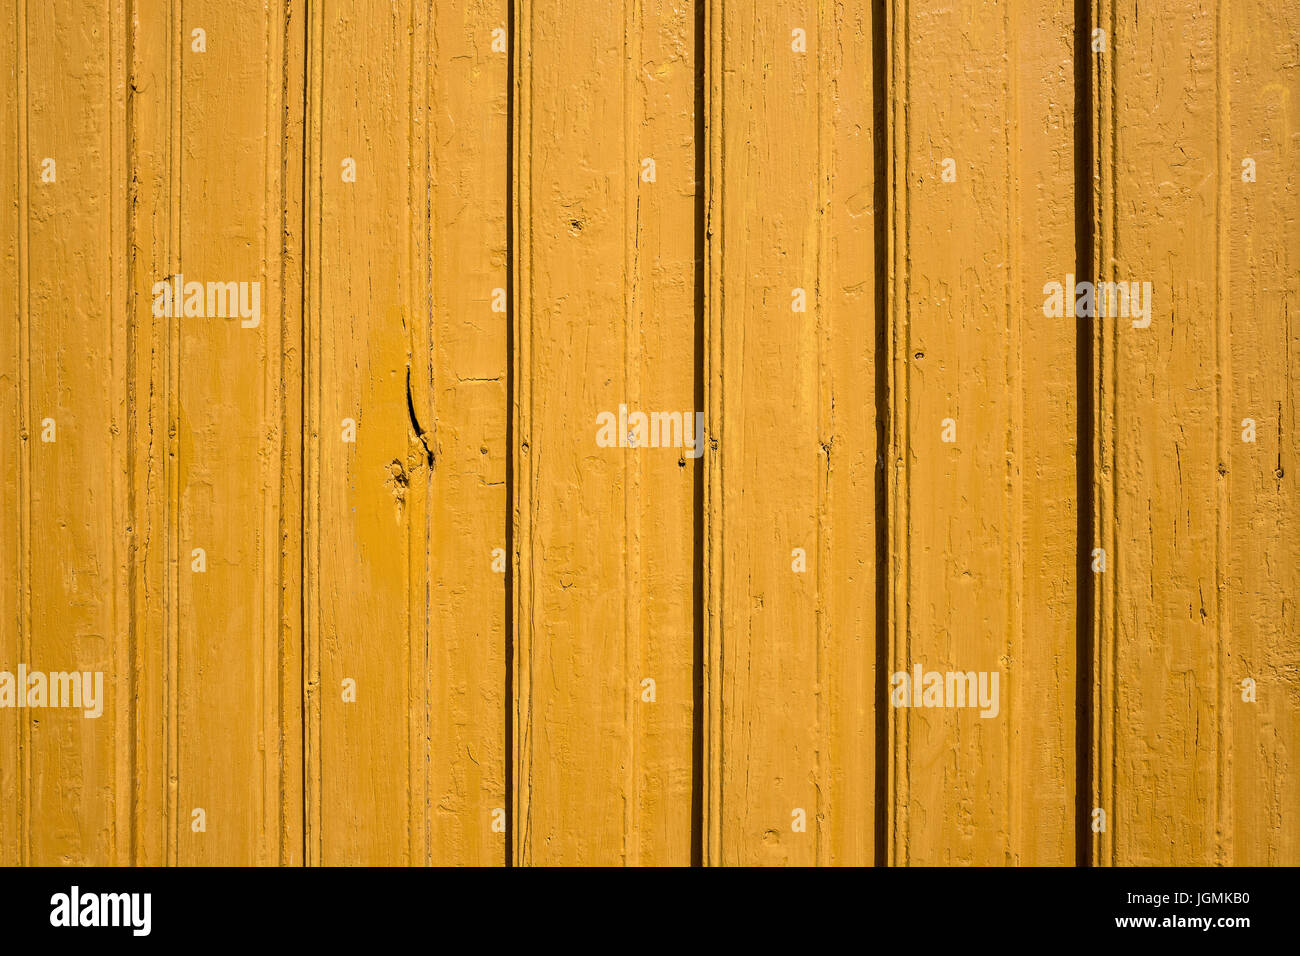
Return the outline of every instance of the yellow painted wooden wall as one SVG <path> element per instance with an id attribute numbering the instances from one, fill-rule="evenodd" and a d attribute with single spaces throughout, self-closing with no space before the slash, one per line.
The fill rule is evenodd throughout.
<path id="1" fill-rule="evenodd" d="M 749 0 L 268 0 L 17 0 L 0 10 L 0 864 L 1065 865 L 1300 863 L 1300 62 L 1300 9 L 1288 0 Z M 1047 284 L 1150 282 L 1149 315 L 1050 313 Z M 997 675 L 996 708 L 914 706 L 894 676 L 922 672 Z M 20 671 L 103 673 L 102 715 L 29 703 Z M 188 283 L 257 283 L 257 309 L 223 318 Z M 159 308 L 159 284 L 183 292 L 175 307 Z"/>

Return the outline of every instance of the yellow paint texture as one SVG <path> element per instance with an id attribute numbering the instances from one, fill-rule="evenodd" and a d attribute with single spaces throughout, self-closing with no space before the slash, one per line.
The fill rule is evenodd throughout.
<path id="1" fill-rule="evenodd" d="M 1294 865 L 1300 863 L 1300 438 L 1300 10 L 1289 0 L 1042 0 L 681 0 L 465 0 L 109 0 L 16 0 L 0 9 L 0 865 Z M 58 705 L 56 678 L 33 699 L 18 674 L 103 676 L 95 707 Z M 1137 283 L 1137 315 L 1091 304 L 1074 316 L 1074 282 Z M 997 678 L 989 705 L 964 695 Z"/>
<path id="2" fill-rule="evenodd" d="M 514 486 L 515 863 L 524 864 L 690 863 L 691 859 L 695 484 L 699 469 L 685 447 L 643 447 L 598 447 L 596 421 L 603 411 L 621 421 L 635 413 L 674 412 L 684 416 L 683 430 L 693 435 L 695 400 L 694 256 L 696 248 L 694 139 L 695 25 L 690 6 L 646 8 L 632 1 L 595 8 L 579 0 L 551 0 L 516 6 L 515 149 Z"/>
<path id="3" fill-rule="evenodd" d="M 1155 296 L 1149 330 L 1112 318 L 1095 326 L 1099 546 L 1107 548 L 1111 565 L 1098 584 L 1095 731 L 1099 770 L 1093 781 L 1096 805 L 1112 807 L 1111 826 L 1093 848 L 1100 864 L 1294 864 L 1300 844 L 1290 823 L 1300 802 L 1300 714 L 1297 533 L 1296 420 L 1300 356 L 1293 316 L 1300 291 L 1300 135 L 1296 112 L 1300 65 L 1284 52 L 1300 31 L 1295 5 L 1259 1 L 1220 3 L 1198 12 L 1169 3 L 1151 20 L 1130 4 L 1102 3 L 1095 14 L 1112 38 L 1114 57 L 1101 59 L 1096 144 L 1096 251 L 1100 276 L 1151 281 Z M 1244 680 L 1255 682 L 1257 700 L 1245 701 Z M 1246 441 L 1246 418 L 1256 423 L 1254 441 Z"/>
<path id="4" fill-rule="evenodd" d="M 889 855 L 893 864 L 1064 864 L 1074 862 L 1075 704 L 1075 327 L 1069 319 L 1043 317 L 1041 288 L 1075 270 L 1073 129 L 1072 10 L 1064 3 L 990 5 L 903 2 L 893 7 L 890 39 L 891 195 L 889 353 L 891 376 L 890 671 L 985 672 L 999 674 L 1000 704 L 996 718 L 974 709 L 892 709 L 891 716 L 893 822 Z"/>
<path id="5" fill-rule="evenodd" d="M 876 129 L 870 87 L 873 25 L 868 3 L 849 3 L 830 8 L 802 2 L 780 16 L 757 17 L 740 5 L 711 6 L 708 83 L 709 213 L 706 385 L 710 426 L 705 543 L 708 572 L 706 861 L 711 864 L 872 863 L 876 847 L 875 685 L 877 448 L 874 221 L 877 214 L 872 147 Z M 807 52 L 796 52 L 792 24 L 802 24 Z"/>

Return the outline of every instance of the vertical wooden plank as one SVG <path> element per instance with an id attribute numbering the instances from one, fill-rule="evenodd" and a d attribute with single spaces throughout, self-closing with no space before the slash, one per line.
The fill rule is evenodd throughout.
<path id="1" fill-rule="evenodd" d="M 296 663 L 294 609 L 281 606 L 281 511 L 294 479 L 283 474 L 286 423 L 283 344 L 298 337 L 295 301 L 288 296 L 281 266 L 286 205 L 297 186 L 285 181 L 284 105 L 295 95 L 284 88 L 286 10 L 281 4 L 198 2 L 185 3 L 172 41 L 181 43 L 174 168 L 180 179 L 171 187 L 179 216 L 172 258 L 183 281 L 184 315 L 173 313 L 176 458 L 175 597 L 173 635 L 176 656 L 168 673 L 175 702 L 175 762 L 167 771 L 179 781 L 176 801 L 177 863 L 275 864 L 293 857 L 297 834 L 284 828 L 284 803 L 294 801 L 301 779 L 284 761 L 286 735 L 298 733 L 297 705 L 282 700 L 281 674 Z"/>
<path id="2" fill-rule="evenodd" d="M 282 172 L 277 184 L 281 191 L 279 234 L 280 260 L 279 396 L 275 406 L 280 418 L 279 447 L 280 489 L 279 510 L 275 512 L 279 567 L 279 692 L 281 704 L 278 744 L 280 865 L 301 866 L 306 858 L 304 771 L 305 764 L 303 670 L 305 625 L 304 536 L 306 504 L 303 498 L 305 429 L 304 400 L 305 364 L 304 348 L 305 198 L 305 164 L 306 21 L 305 4 L 299 0 L 284 0 L 276 10 L 281 35 L 277 49 L 282 75 L 280 95 L 268 98 L 271 115 L 281 117 Z"/>
<path id="3" fill-rule="evenodd" d="M 882 809 L 877 800 L 885 754 L 878 748 L 887 719 L 879 710 L 877 665 L 884 594 L 876 555 L 887 525 L 880 521 L 885 476 L 882 441 L 887 426 L 886 377 L 881 298 L 887 261 L 884 161 L 877 148 L 885 144 L 882 58 L 879 62 L 877 41 L 885 36 L 878 5 L 855 2 L 819 7 L 817 55 L 820 80 L 821 194 L 818 281 L 820 390 L 818 431 L 824 460 L 820 483 L 818 583 L 823 655 L 819 682 L 827 699 L 822 718 L 828 820 L 819 820 L 820 860 L 833 865 L 867 866 L 883 857 Z"/>
<path id="4" fill-rule="evenodd" d="M 18 642 L 12 668 L 43 674 L 43 707 L 3 711 L 6 740 L 18 739 L 18 860 L 43 865 L 124 862 L 130 847 L 118 800 L 129 800 L 128 680 L 124 541 L 116 531 L 125 517 L 125 438 L 121 427 L 125 389 L 124 258 L 121 244 L 125 178 L 121 150 L 123 23 L 121 6 L 97 9 L 57 4 L 19 6 L 18 17 L 19 337 L 20 425 Z M 71 672 L 97 699 L 89 718 L 85 706 L 54 706 L 60 675 Z M 40 684 L 20 686 L 17 693 L 39 692 Z"/>
<path id="5" fill-rule="evenodd" d="M 1003 692 L 1010 742 L 1009 862 L 1019 865 L 1054 866 L 1078 864 L 1080 751 L 1087 748 L 1080 736 L 1080 631 L 1089 625 L 1079 614 L 1088 607 L 1082 576 L 1089 566 L 1079 539 L 1080 483 L 1091 480 L 1091 470 L 1079 464 L 1090 455 L 1079 391 L 1079 322 L 1044 315 L 1044 286 L 1080 271 L 1080 231 L 1089 228 L 1077 218 L 1090 170 L 1078 168 L 1078 40 L 1074 4 L 1018 2 L 1007 9 L 1008 61 L 1003 75 L 1009 86 L 1005 176 L 1010 177 L 1013 203 L 1006 227 L 1014 268 L 1009 285 L 1020 328 L 1007 345 L 1016 375 L 1006 387 L 1016 393 L 1012 403 L 1018 418 L 1007 447 L 1017 460 L 1007 470 L 1015 475 L 1020 524 L 1009 528 L 1016 573 L 1008 582 L 1010 663 Z"/>
<path id="6" fill-rule="evenodd" d="M 0 660 L 6 669 L 19 660 L 23 630 L 25 572 L 22 553 L 25 497 L 28 469 L 23 359 L 25 355 L 27 320 L 25 285 L 26 240 L 23 228 L 28 216 L 30 169 L 26 155 L 27 52 L 25 46 L 25 10 L 21 4 L 7 4 L 0 13 L 0 74 L 7 78 L 0 101 L 0 192 L 6 199 L 0 209 L 0 309 L 16 318 L 0 331 L 0 507 L 4 518 L 0 522 Z M 25 862 L 25 826 L 22 801 L 25 796 L 23 760 L 24 737 L 22 720 L 5 716 L 0 722 L 0 866 L 15 866 Z"/>
<path id="7" fill-rule="evenodd" d="M 1109 564 L 1098 600 L 1097 731 L 1100 760 L 1096 804 L 1109 814 L 1109 829 L 1095 842 L 1095 862 L 1120 865 L 1294 862 L 1296 842 L 1280 823 L 1295 793 L 1295 765 L 1287 756 L 1296 734 L 1294 669 L 1295 493 L 1284 462 L 1294 453 L 1295 334 L 1286 317 L 1295 297 L 1295 135 L 1279 113 L 1297 81 L 1282 29 L 1250 41 L 1258 19 L 1280 22 L 1289 15 L 1281 7 L 1255 6 L 1255 14 L 1221 1 L 1208 13 L 1164 2 L 1150 9 L 1121 2 L 1097 5 L 1097 24 L 1109 34 L 1110 52 L 1098 56 L 1098 266 L 1104 279 L 1151 284 L 1150 317 L 1106 316 L 1098 322 L 1100 526 Z M 1247 155 L 1266 171 L 1253 184 L 1241 181 Z M 1255 704 L 1241 697 L 1245 677 L 1258 683 Z M 1243 442 L 1244 418 L 1256 420 L 1257 440 Z"/>
<path id="8" fill-rule="evenodd" d="M 1230 719 L 1227 797 L 1230 806 L 1232 843 L 1228 859 L 1234 865 L 1294 865 L 1300 861 L 1300 831 L 1292 824 L 1300 802 L 1300 621 L 1300 484 L 1300 325 L 1292 317 L 1300 314 L 1300 130 L 1296 120 L 1300 94 L 1300 66 L 1293 52 L 1300 33 L 1300 7 L 1275 0 L 1219 1 L 1225 5 L 1223 28 L 1228 109 L 1224 165 L 1229 204 L 1228 289 L 1225 295 L 1231 347 L 1229 355 L 1232 389 L 1226 422 L 1230 623 L 1223 691 Z M 1243 700 L 1244 680 L 1255 682 L 1255 703 Z M 1255 442 L 1246 442 L 1248 417 L 1255 425 Z"/>
<path id="9" fill-rule="evenodd" d="M 710 5 L 708 83 L 708 397 L 710 442 L 706 464 L 707 658 L 707 863 L 871 863 L 875 854 L 875 694 L 877 444 L 876 397 L 876 200 L 873 155 L 873 16 L 868 3 Z"/>
<path id="10" fill-rule="evenodd" d="M 662 447 L 627 451 L 625 497 L 628 515 L 628 619 L 631 758 L 628 864 L 687 866 L 695 857 L 693 823 L 697 623 L 695 608 L 698 569 L 696 560 L 697 494 L 703 455 L 696 455 L 697 412 L 703 412 L 697 348 L 698 257 L 702 240 L 698 219 L 700 189 L 696 154 L 699 0 L 679 5 L 635 2 L 625 4 L 624 49 L 624 141 L 631 163 L 620 168 L 621 175 L 640 174 L 625 230 L 628 279 L 625 342 L 628 410 L 682 414 L 682 447 Z M 654 182 L 646 182 L 645 159 L 654 160 Z"/>
<path id="11" fill-rule="evenodd" d="M 168 105 L 171 88 L 170 63 L 179 41 L 173 39 L 170 9 L 165 2 L 145 4 L 130 2 L 126 12 L 129 39 L 126 61 L 129 77 L 126 114 L 127 207 L 125 243 L 129 268 L 129 298 L 127 304 L 128 370 L 125 394 L 130 505 L 127 532 L 130 581 L 129 594 L 132 647 L 130 665 L 134 694 L 132 740 L 134 754 L 131 783 L 132 863 L 160 866 L 168 861 L 168 784 L 163 762 L 166 756 L 166 589 L 165 559 L 170 549 L 163 470 L 167 465 L 166 337 L 172 320 L 153 314 L 153 283 L 169 275 L 170 154 Z"/>
<path id="12" fill-rule="evenodd" d="M 1074 321 L 1044 311 L 1045 283 L 1063 283 L 1074 268 L 1072 9 L 1069 5 L 992 4 L 979 0 L 951 5 L 906 0 L 892 5 L 890 84 L 893 128 L 891 326 L 892 472 L 890 688 L 893 750 L 891 861 L 898 864 L 1070 863 L 1074 853 L 1075 616 Z"/>
<path id="13" fill-rule="evenodd" d="M 517 863 L 688 863 L 694 627 L 685 597 L 693 574 L 691 520 L 695 471 L 688 444 L 694 445 L 693 201 L 693 18 L 689 10 L 647 12 L 634 2 L 600 9 L 566 0 L 515 5 L 515 277 L 513 435 L 515 501 L 513 594 L 515 723 L 514 856 Z M 674 412 L 685 419 L 682 436 L 657 445 L 632 415 Z"/>
<path id="14" fill-rule="evenodd" d="M 1220 539 L 1223 438 L 1220 331 L 1227 321 L 1219 302 L 1221 226 L 1217 64 L 1218 36 L 1214 17 L 1166 2 L 1139 18 L 1133 4 L 1100 3 L 1097 24 L 1107 37 L 1107 52 L 1098 54 L 1098 268 L 1100 280 L 1151 283 L 1150 326 L 1134 327 L 1131 316 L 1097 316 L 1100 399 L 1098 418 L 1099 528 L 1107 562 L 1098 593 L 1097 729 L 1099 744 L 1096 806 L 1107 814 L 1107 830 L 1097 835 L 1094 862 L 1112 864 L 1205 864 L 1224 861 L 1219 799 L 1225 726 L 1219 654 L 1226 626 L 1221 590 L 1227 571 Z"/>
<path id="15" fill-rule="evenodd" d="M 166 0 L 129 4 L 131 82 L 126 105 L 129 167 L 127 237 L 131 290 L 128 322 L 130 373 L 127 384 L 131 495 L 130 556 L 133 653 L 131 664 L 135 689 L 133 793 L 133 861 L 139 865 L 158 866 L 176 862 L 178 824 L 175 803 L 175 781 L 169 771 L 175 760 L 174 677 L 175 648 L 171 638 L 176 605 L 172 571 L 176 523 L 172 510 L 176 447 L 172 348 L 179 319 L 154 313 L 154 284 L 174 274 L 176 177 L 174 171 L 173 124 L 179 99 L 178 71 L 182 41 L 176 3 Z"/>
<path id="16" fill-rule="evenodd" d="M 431 605 L 431 756 L 434 780 L 430 821 L 434 862 L 446 865 L 504 865 L 507 861 L 506 745 L 508 645 L 506 627 L 509 522 L 507 510 L 508 270 L 506 229 L 509 151 L 507 94 L 509 81 L 508 10 L 507 0 L 479 0 L 462 6 L 433 5 L 431 32 L 430 166 L 433 318 L 432 397 L 429 403 L 435 458 L 430 519 Z"/>
<path id="17" fill-rule="evenodd" d="M 308 289 L 306 414 L 308 421 L 306 655 L 308 862 L 419 865 L 429 861 L 427 742 L 430 722 L 428 667 L 428 518 L 432 454 L 430 422 L 419 417 L 428 402 L 429 342 L 426 124 L 428 23 L 414 5 L 360 0 L 309 9 L 309 165 L 307 284 Z"/>
<path id="18" fill-rule="evenodd" d="M 120 694 L 112 709 L 116 745 L 110 786 L 114 837 L 114 859 L 120 866 L 134 862 L 135 799 L 134 776 L 138 747 L 135 737 L 137 689 L 132 668 L 134 652 L 134 610 L 131 597 L 133 492 L 130 471 L 133 453 L 131 423 L 135 412 L 129 396 L 133 377 L 131 314 L 134 301 L 131 284 L 129 187 L 131 165 L 128 97 L 131 50 L 135 40 L 129 5 L 123 2 L 108 5 L 107 33 L 110 116 L 108 142 L 110 177 L 108 185 L 111 289 L 108 303 L 112 314 L 113 389 L 110 400 L 110 424 L 116 468 L 109 482 L 112 486 L 111 534 L 115 583 L 112 646 L 114 694 Z"/>

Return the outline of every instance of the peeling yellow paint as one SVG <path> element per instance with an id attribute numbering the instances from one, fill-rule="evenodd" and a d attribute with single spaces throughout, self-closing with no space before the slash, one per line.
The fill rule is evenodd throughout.
<path id="1" fill-rule="evenodd" d="M 1300 150 L 1294 119 L 1300 10 L 1285 0 L 1185 3 L 865 0 L 589 4 L 578 0 L 230 1 L 17 2 L 0 13 L 0 298 L 11 321 L 0 332 L 0 864 L 1073 865 L 1300 864 L 1300 552 L 1300 391 Z M 1070 314 L 1075 281 L 1150 283 L 1149 314 Z M 204 296 L 155 309 L 156 285 L 179 275 L 210 296 L 256 282 L 257 317 L 211 315 Z M 102 676 L 99 705 L 69 696 Z"/>

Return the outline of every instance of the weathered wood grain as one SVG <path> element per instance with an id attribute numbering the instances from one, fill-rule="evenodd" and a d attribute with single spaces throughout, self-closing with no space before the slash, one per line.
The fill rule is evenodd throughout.
<path id="1" fill-rule="evenodd" d="M 425 139 L 430 217 L 426 264 L 432 280 L 430 379 L 419 409 L 429 417 L 435 465 L 431 489 L 430 536 L 430 818 L 432 858 L 438 864 L 505 865 L 509 855 L 506 786 L 508 767 L 506 726 L 509 718 L 507 607 L 508 551 L 507 427 L 509 344 L 507 229 L 509 156 L 508 120 L 509 58 L 507 1 L 485 0 L 463 6 L 435 4 L 428 22 L 427 104 L 429 132 Z"/>
<path id="2" fill-rule="evenodd" d="M 686 863 L 690 861 L 694 626 L 692 593 L 695 460 L 685 447 L 648 447 L 648 435 L 631 430 L 638 447 L 628 447 L 621 411 L 679 413 L 688 432 L 695 417 L 694 252 L 694 21 L 689 7 L 645 13 L 634 2 L 600 9 L 559 1 L 516 5 L 515 141 L 514 510 L 514 858 L 517 863 Z M 600 413 L 618 418 L 615 448 L 597 444 Z"/>
<path id="3" fill-rule="evenodd" d="M 870 4 L 713 4 L 708 6 L 708 266 L 706 356 L 709 433 L 704 540 L 707 574 L 705 862 L 713 865 L 775 863 L 871 863 L 876 849 L 876 563 L 877 469 L 875 223 L 878 214 L 873 157 L 872 22 Z"/>
<path id="4" fill-rule="evenodd" d="M 891 6 L 889 77 L 891 134 L 890 391 L 890 672 L 984 673 L 998 676 L 999 698 L 992 708 L 891 707 L 891 863 L 929 864 L 1070 863 L 1074 856 L 1076 551 L 1075 544 L 1075 325 L 1071 318 L 1044 315 L 1042 289 L 1048 281 L 1064 282 L 1075 267 L 1074 218 L 1072 10 L 1069 5 L 897 3 Z"/>
<path id="5" fill-rule="evenodd" d="M 1297 136 L 1290 118 L 1297 82 L 1294 11 L 1282 4 L 1217 4 L 1203 11 L 1165 2 L 1140 13 L 1130 2 L 1096 4 L 1096 24 L 1109 35 L 1108 52 L 1097 55 L 1097 259 L 1102 279 L 1151 282 L 1153 301 L 1148 328 L 1115 316 L 1099 320 L 1094 348 L 1098 364 L 1098 544 L 1108 555 L 1097 608 L 1095 805 L 1108 813 L 1108 828 L 1094 839 L 1094 861 L 1117 865 L 1266 863 L 1295 860 L 1295 833 L 1285 822 L 1296 806 L 1296 627 L 1295 479 L 1286 466 L 1295 454 L 1296 333 L 1289 319 L 1296 298 Z M 1242 181 L 1246 158 L 1256 161 L 1256 182 Z M 1256 702 L 1244 701 L 1242 681 L 1256 682 Z M 1256 422 L 1256 441 L 1244 441 L 1247 417 Z M 1260 21 L 1277 27 L 1259 34 Z"/>
<path id="6" fill-rule="evenodd" d="M 113 0 L 106 6 L 18 0 L 0 13 L 0 681 L 23 671 L 104 673 L 102 712 L 0 705 L 0 864 L 1287 865 L 1300 862 L 1297 429 L 1300 271 L 1300 14 L 1289 0 L 1001 2 L 471 0 L 459 5 L 402 0 Z M 997 674 L 996 708 L 895 706 L 897 673 Z M 157 283 L 257 283 L 255 317 L 157 308 Z M 1150 282 L 1138 314 L 1073 314 L 1072 282 Z"/>

